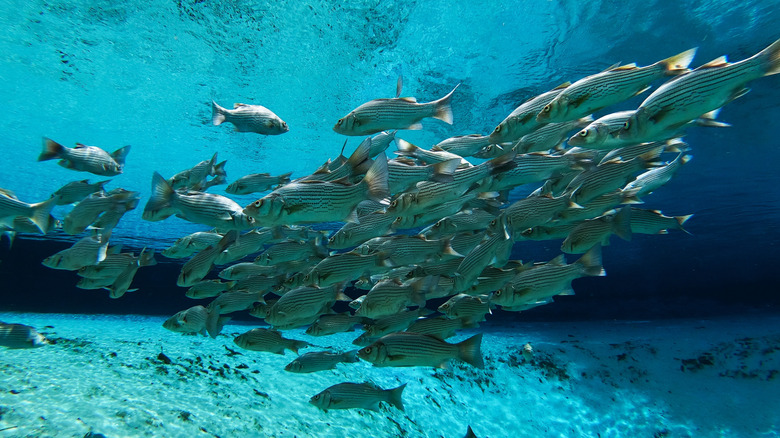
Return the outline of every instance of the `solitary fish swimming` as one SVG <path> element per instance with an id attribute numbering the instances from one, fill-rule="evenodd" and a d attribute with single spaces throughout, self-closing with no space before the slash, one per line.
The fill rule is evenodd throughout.
<path id="1" fill-rule="evenodd" d="M 230 110 L 222 107 L 212 101 L 212 124 L 219 125 L 225 122 L 229 122 L 233 124 L 237 132 L 252 132 L 265 135 L 277 135 L 285 133 L 289 131 L 288 125 L 274 113 L 265 107 L 258 105 L 249 105 L 241 103 L 234 104 L 234 109 Z"/>
<path id="2" fill-rule="evenodd" d="M 379 403 L 383 401 L 388 403 L 403 411 L 404 407 L 402 401 L 401 396 L 406 384 L 404 384 L 394 389 L 385 390 L 371 383 L 354 383 L 346 382 L 331 386 L 320 393 L 312 397 L 309 402 L 314 405 L 327 412 L 328 409 L 349 409 L 354 408 L 367 409 L 375 411 L 379 411 Z"/>
<path id="3" fill-rule="evenodd" d="M 126 157 L 130 150 L 130 146 L 125 146 L 117 150 L 110 154 L 99 147 L 92 146 L 88 146 L 78 143 L 75 148 L 68 148 L 47 138 L 43 138 L 43 152 L 38 156 L 38 161 L 45 161 L 60 158 L 59 164 L 66 168 L 78 171 L 84 171 L 98 175 L 111 176 L 117 175 L 122 173 Z"/>

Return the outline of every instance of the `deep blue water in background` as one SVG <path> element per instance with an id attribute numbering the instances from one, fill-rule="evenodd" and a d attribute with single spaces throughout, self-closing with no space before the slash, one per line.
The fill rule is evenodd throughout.
<path id="1" fill-rule="evenodd" d="M 733 61 L 748 58 L 780 37 L 780 9 L 776 1 L 723 1 L 543 2 L 362 1 L 337 6 L 325 0 L 308 2 L 245 2 L 211 3 L 180 1 L 139 3 L 104 1 L 63 2 L 0 1 L 0 92 L 5 106 L 0 124 L 3 139 L 0 184 L 30 202 L 42 200 L 66 182 L 91 176 L 63 169 L 52 162 L 36 162 L 42 135 L 69 146 L 78 141 L 112 150 L 129 143 L 133 146 L 125 171 L 108 185 L 142 192 L 142 206 L 125 216 L 111 239 L 132 249 L 150 245 L 161 249 L 176 238 L 203 228 L 175 218 L 153 223 L 140 220 L 153 170 L 167 177 L 217 153 L 227 161 L 228 180 L 253 172 L 309 174 L 328 158 L 337 156 L 345 139 L 330 129 L 337 119 L 365 100 L 394 96 L 396 76 L 404 74 L 404 93 L 425 101 L 436 99 L 461 82 L 453 100 L 454 125 L 427 120 L 423 131 L 405 131 L 398 136 L 424 147 L 456 134 L 487 133 L 522 101 L 568 80 L 573 81 L 619 62 L 646 65 L 693 47 L 699 47 L 693 67 L 725 54 Z M 753 81 L 751 93 L 726 106 L 718 117 L 734 126 L 728 129 L 691 129 L 687 138 L 694 159 L 668 184 L 645 200 L 645 208 L 657 208 L 670 215 L 695 214 L 685 227 L 693 234 L 637 235 L 630 243 L 614 238 L 603 254 L 608 277 L 578 280 L 574 284 L 577 296 L 556 298 L 556 303 L 508 318 L 636 318 L 699 315 L 765 309 L 776 310 L 779 303 L 777 264 L 780 259 L 780 147 L 776 129 L 780 111 L 780 75 Z M 73 272 L 48 270 L 39 264 L 43 258 L 68 246 L 62 235 L 44 241 L 23 236 L 2 253 L 0 310 L 171 314 L 192 304 L 175 284 L 180 264 L 158 255 L 161 265 L 140 270 L 133 286 L 141 290 L 114 301 L 104 292 L 78 290 Z M 210 100 L 226 105 L 235 102 L 260 103 L 280 115 L 291 126 L 290 133 L 274 137 L 235 133 L 225 126 L 210 126 Z M 514 247 L 516 259 L 546 261 L 559 254 L 559 243 L 522 243 Z M 596 114 L 636 107 L 646 95 Z M 256 197 L 233 197 L 243 206 Z M 361 140 L 355 137 L 346 146 L 351 151 Z"/>

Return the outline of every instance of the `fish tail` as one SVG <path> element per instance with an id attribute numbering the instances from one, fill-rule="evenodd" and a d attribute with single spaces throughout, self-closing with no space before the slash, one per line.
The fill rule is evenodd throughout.
<path id="1" fill-rule="evenodd" d="M 407 156 L 416 157 L 417 150 L 420 148 L 416 146 L 403 139 L 398 138 L 396 139 L 397 149 L 397 154 L 403 156 Z"/>
<path id="2" fill-rule="evenodd" d="M 112 181 L 110 178 L 109 180 L 101 181 L 102 182 L 97 182 L 96 185 L 99 189 L 98 191 L 102 191 L 105 192 L 105 190 L 104 186 L 108 183 Z"/>
<path id="3" fill-rule="evenodd" d="M 317 235 L 314 240 L 310 241 L 313 249 L 314 249 L 316 255 L 323 258 L 328 257 L 329 253 L 328 249 L 323 242 L 323 235 Z"/>
<path id="4" fill-rule="evenodd" d="M 149 266 L 157 265 L 157 261 L 154 256 L 154 249 L 150 249 L 144 248 L 141 252 L 139 259 L 139 267 Z"/>
<path id="5" fill-rule="evenodd" d="M 216 164 L 214 167 L 214 174 L 215 174 L 217 178 L 222 177 L 222 181 L 226 182 L 225 178 L 226 176 L 226 172 L 225 168 L 227 160 L 225 160 Z"/>
<path id="6" fill-rule="evenodd" d="M 111 156 L 114 160 L 120 167 L 120 168 L 124 166 L 126 158 L 130 151 L 131 147 L 130 145 L 127 145 L 118 149 L 111 154 Z"/>
<path id="7" fill-rule="evenodd" d="M 285 184 L 289 183 L 291 179 L 292 172 L 289 172 L 278 176 L 278 184 L 282 185 Z"/>
<path id="8" fill-rule="evenodd" d="M 369 136 L 361 143 L 346 161 L 346 163 L 352 171 L 353 175 L 365 173 L 366 169 L 371 167 L 370 154 L 372 140 Z"/>
<path id="9" fill-rule="evenodd" d="M 696 54 L 697 48 L 693 48 L 658 62 L 665 67 L 665 75 L 674 76 L 679 75 L 690 71 L 688 67 Z"/>
<path id="10" fill-rule="evenodd" d="M 691 215 L 677 216 L 675 218 L 678 223 L 678 229 L 688 234 L 692 234 L 690 232 L 686 230 L 683 226 L 692 216 L 693 218 L 693 214 L 689 214 Z"/>
<path id="11" fill-rule="evenodd" d="M 437 119 L 441 120 L 449 124 L 453 124 L 453 115 L 451 107 L 451 98 L 454 92 L 459 86 L 459 84 L 454 87 L 452 91 L 442 98 L 434 102 L 435 106 L 435 113 L 433 117 Z"/>
<path id="12" fill-rule="evenodd" d="M 221 107 L 212 100 L 212 122 L 214 126 L 219 125 L 224 122 L 226 118 L 224 113 L 225 109 Z"/>
<path id="13" fill-rule="evenodd" d="M 158 172 L 154 172 L 152 180 L 151 196 L 144 209 L 143 218 L 147 220 L 152 220 L 153 214 L 159 211 L 172 206 L 172 202 L 175 196 L 175 193 L 172 187 Z M 156 218 L 156 220 L 160 220 L 163 218 Z"/>
<path id="14" fill-rule="evenodd" d="M 576 263 L 582 267 L 585 274 L 589 276 L 605 276 L 606 274 L 605 270 L 603 269 L 601 255 L 601 246 L 596 245 L 585 253 Z"/>
<path id="15" fill-rule="evenodd" d="M 357 349 L 353 349 L 355 350 L 350 350 L 341 354 L 341 361 L 345 363 L 356 363 L 360 361 L 357 355 L 357 354 L 359 350 Z"/>
<path id="16" fill-rule="evenodd" d="M 390 193 L 388 183 L 388 174 L 387 159 L 384 153 L 381 153 L 376 159 L 374 163 L 368 171 L 361 184 L 365 184 L 367 190 L 368 198 L 369 199 L 377 201 L 381 201 L 390 196 Z"/>
<path id="17" fill-rule="evenodd" d="M 65 147 L 58 143 L 48 138 L 44 137 L 43 140 L 43 150 L 39 156 L 37 161 L 44 161 L 53 159 L 60 158 L 65 149 Z"/>
<path id="18" fill-rule="evenodd" d="M 220 332 L 224 324 L 220 325 L 220 306 L 218 305 L 208 307 L 209 312 L 206 320 L 205 327 L 210 337 L 215 338 Z"/>
<path id="19" fill-rule="evenodd" d="M 717 117 L 722 108 L 717 109 L 709 112 L 702 115 L 695 120 L 696 125 L 700 126 L 709 127 L 731 127 L 731 124 L 723 122 L 716 120 Z"/>
<path id="20" fill-rule="evenodd" d="M 621 204 L 640 204 L 644 203 L 639 197 L 638 199 L 637 193 L 641 190 L 638 188 L 632 188 L 634 189 L 623 190 L 621 193 L 622 197 Z"/>
<path id="21" fill-rule="evenodd" d="M 780 39 L 779 39 L 757 54 L 757 57 L 761 58 L 766 67 L 766 72 L 764 76 L 774 75 L 780 73 Z"/>
<path id="22" fill-rule="evenodd" d="M 389 390 L 387 402 L 391 404 L 400 410 L 404 412 L 404 406 L 402 400 L 402 393 L 406 386 L 406 382 L 398 387 L 393 389 Z"/>
<path id="23" fill-rule="evenodd" d="M 465 362 L 477 368 L 484 368 L 484 363 L 481 351 L 482 332 L 457 344 L 459 351 L 458 357 Z"/>
<path id="24" fill-rule="evenodd" d="M 613 227 L 612 229 L 613 233 L 617 235 L 623 240 L 630 241 L 632 237 L 631 224 L 631 207 L 623 207 L 614 217 L 612 223 Z"/>
<path id="25" fill-rule="evenodd" d="M 51 211 L 56 204 L 57 198 L 53 197 L 45 201 L 31 205 L 31 213 L 29 217 L 32 222 L 38 227 L 42 234 L 46 234 L 49 228 L 50 214 Z"/>

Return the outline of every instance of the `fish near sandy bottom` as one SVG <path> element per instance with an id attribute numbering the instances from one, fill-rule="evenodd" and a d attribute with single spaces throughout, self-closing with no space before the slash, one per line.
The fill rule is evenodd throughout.
<path id="1" fill-rule="evenodd" d="M 331 386 L 320 393 L 312 397 L 309 402 L 326 412 L 330 409 L 350 409 L 355 408 L 379 411 L 379 404 L 384 401 L 394 406 L 404 412 L 404 407 L 401 396 L 406 384 L 393 389 L 385 390 L 371 383 L 356 383 L 346 382 Z"/>
<path id="2" fill-rule="evenodd" d="M 234 104 L 234 109 L 230 110 L 222 107 L 212 100 L 212 121 L 213 125 L 219 125 L 225 122 L 229 122 L 233 124 L 236 132 L 251 132 L 266 135 L 279 135 L 289 131 L 288 125 L 278 116 L 270 110 L 260 105 L 249 105 L 241 103 Z"/>
<path id="3" fill-rule="evenodd" d="M 481 352 L 482 333 L 475 335 L 457 344 L 450 344 L 433 336 L 409 332 L 389 333 L 372 344 L 358 351 L 358 357 L 378 367 L 392 367 L 427 366 L 441 368 L 446 368 L 450 359 L 457 359 L 479 368 L 483 368 L 484 364 Z"/>
<path id="4" fill-rule="evenodd" d="M 310 373 L 335 369 L 337 364 L 342 363 L 355 363 L 360 361 L 356 355 L 356 349 L 342 353 L 336 353 L 328 351 L 309 352 L 302 355 L 295 359 L 285 367 L 285 371 L 296 373 Z"/>
<path id="5" fill-rule="evenodd" d="M 284 338 L 280 332 L 275 330 L 259 328 L 255 328 L 234 338 L 234 343 L 238 346 L 243 349 L 254 351 L 261 351 L 284 355 L 285 350 L 290 350 L 297 354 L 299 349 L 311 346 L 308 342 L 297 340 Z"/>
<path id="6" fill-rule="evenodd" d="M 0 346 L 12 349 L 23 349 L 40 347 L 51 343 L 33 327 L 21 324 L 9 324 L 0 322 Z"/>

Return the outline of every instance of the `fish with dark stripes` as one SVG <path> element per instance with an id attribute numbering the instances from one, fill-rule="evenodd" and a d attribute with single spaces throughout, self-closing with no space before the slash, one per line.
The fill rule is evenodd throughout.
<path id="1" fill-rule="evenodd" d="M 89 146 L 78 143 L 75 148 L 68 148 L 48 138 L 43 138 L 43 152 L 38 156 L 38 161 L 45 161 L 55 159 L 59 159 L 58 164 L 71 170 L 82 171 L 104 176 L 113 176 L 122 174 L 126 158 L 130 150 L 130 146 L 125 146 L 117 150 L 110 154 L 101 148 L 94 146 Z"/>

